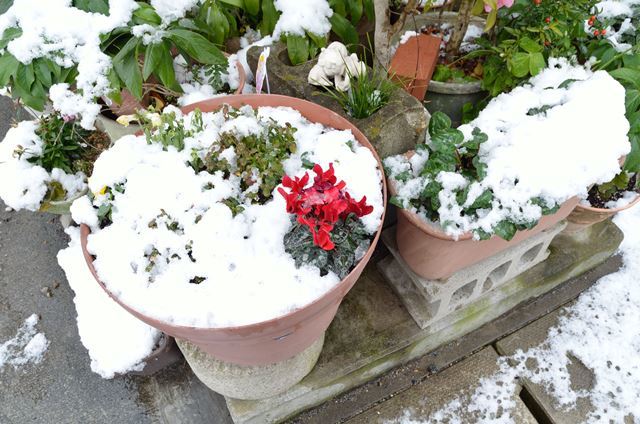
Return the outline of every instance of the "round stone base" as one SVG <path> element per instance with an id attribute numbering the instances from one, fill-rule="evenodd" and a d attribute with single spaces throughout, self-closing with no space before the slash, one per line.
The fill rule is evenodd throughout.
<path id="1" fill-rule="evenodd" d="M 212 390 L 225 396 L 238 399 L 252 400 L 263 399 L 282 393 L 300 381 L 313 369 L 320 355 L 324 342 L 324 332 L 323 335 L 304 351 L 295 356 L 284 361 L 266 365 L 254 366 L 244 366 L 218 360 L 207 354 L 189 341 L 176 339 L 177 344 L 196 376 Z"/>

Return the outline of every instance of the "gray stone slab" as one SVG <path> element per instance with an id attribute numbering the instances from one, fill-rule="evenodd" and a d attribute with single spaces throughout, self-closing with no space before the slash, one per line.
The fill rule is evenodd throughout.
<path id="1" fill-rule="evenodd" d="M 383 424 L 391 422 L 397 422 L 406 417 L 416 420 L 426 420 L 436 412 L 443 409 L 454 399 L 458 399 L 462 404 L 458 418 L 465 423 L 481 422 L 482 417 L 471 412 L 467 408 L 468 400 L 473 394 L 481 378 L 490 377 L 498 371 L 497 359 L 499 355 L 490 347 L 484 349 L 461 362 L 429 378 L 348 421 L 349 424 Z M 536 424 L 537 422 L 516 393 L 513 399 L 515 406 L 509 413 L 516 423 L 523 424 Z"/>
<path id="2" fill-rule="evenodd" d="M 342 304 L 334 321 L 328 330 L 324 349 L 316 367 L 305 379 L 282 395 L 258 401 L 242 401 L 227 399 L 227 404 L 235 423 L 268 423 L 280 421 L 326 401 L 341 393 L 367 382 L 400 365 L 407 363 L 488 323 L 527 299 L 543 294 L 603 262 L 615 252 L 622 239 L 621 231 L 609 221 L 593 227 L 587 234 L 576 236 L 559 235 L 552 244 L 550 258 L 498 289 L 501 301 L 496 303 L 492 297 L 483 299 L 470 307 L 456 311 L 448 322 L 442 321 L 421 330 L 407 312 L 398 298 L 372 263 Z"/>
<path id="3" fill-rule="evenodd" d="M 573 424 L 584 423 L 593 408 L 588 400 L 584 398 L 578 398 L 574 409 L 564 409 L 559 406 L 552 395 L 547 392 L 544 387 L 532 383 L 525 379 L 522 384 L 527 393 L 527 398 L 537 406 L 539 415 L 540 413 L 552 423 Z M 495 344 L 499 354 L 508 356 L 514 354 L 516 350 L 520 349 L 525 351 L 539 345 L 545 341 L 549 329 L 558 324 L 558 318 L 563 314 L 563 310 L 558 310 L 540 319 Z M 572 357 L 568 368 L 571 381 L 572 388 L 576 390 L 588 390 L 593 387 L 594 377 L 590 370 L 586 367 L 577 358 Z"/>

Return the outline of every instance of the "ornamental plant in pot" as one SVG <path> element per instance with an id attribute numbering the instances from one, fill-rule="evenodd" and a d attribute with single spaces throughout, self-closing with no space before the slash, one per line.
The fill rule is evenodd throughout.
<path id="1" fill-rule="evenodd" d="M 565 60 L 559 60 L 531 80 L 529 85 L 517 88 L 492 100 L 473 122 L 452 130 L 450 120 L 441 113 L 432 115 L 427 142 L 409 154 L 386 158 L 385 164 L 394 196 L 391 202 L 400 207 L 398 219 L 397 242 L 400 254 L 413 271 L 426 279 L 441 279 L 482 260 L 556 224 L 566 218 L 591 185 L 608 181 L 620 171 L 619 157 L 629 152 L 630 146 L 626 135 L 629 127 L 624 115 L 624 88 L 604 71 L 592 72 L 585 68 L 571 65 Z M 612 100 L 607 112 L 591 109 L 588 100 L 598 92 Z M 596 121 L 603 123 L 596 128 L 583 124 Z"/>
<path id="2" fill-rule="evenodd" d="M 186 340 L 219 361 L 242 366 L 257 366 L 282 362 L 299 354 L 319 340 L 334 316 L 341 301 L 362 272 L 378 240 L 384 215 L 386 189 L 379 159 L 362 133 L 344 118 L 311 102 L 277 95 L 240 95 L 192 104 L 181 111 L 166 108 L 156 131 L 149 129 L 145 135 L 123 137 L 99 157 L 88 185 L 93 193 L 76 201 L 72 208 L 74 219 L 82 223 L 82 245 L 90 270 L 116 302 L 143 321 L 180 340 Z"/>
<path id="3" fill-rule="evenodd" d="M 637 180 L 640 169 L 640 102 L 640 41 L 634 29 L 640 21 L 640 4 L 620 8 L 604 8 L 600 13 L 592 15 L 588 22 L 592 38 L 589 51 L 591 56 L 597 60 L 593 68 L 606 70 L 625 87 L 626 115 L 630 125 L 628 135 L 631 145 L 631 151 L 624 159 L 623 170 L 610 181 L 593 186 L 590 190 L 587 198 L 580 203 L 568 218 L 571 230 L 578 230 L 602 221 L 640 202 L 640 185 Z"/>
<path id="4" fill-rule="evenodd" d="M 105 132 L 85 130 L 74 117 L 54 113 L 47 115 L 43 115 L 37 120 L 20 122 L 9 130 L 0 145 L 0 179 L 5 182 L 0 187 L 0 198 L 10 207 L 16 210 L 24 209 L 59 214 L 68 214 L 71 202 L 87 193 L 87 176 L 91 174 L 94 162 L 101 152 L 109 147 L 110 141 Z"/>

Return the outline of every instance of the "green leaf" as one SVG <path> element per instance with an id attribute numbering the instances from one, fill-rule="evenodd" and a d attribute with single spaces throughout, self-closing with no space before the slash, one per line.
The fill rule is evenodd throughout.
<path id="1" fill-rule="evenodd" d="M 332 30 L 345 45 L 349 46 L 353 46 L 358 44 L 359 40 L 358 34 L 356 29 L 352 23 L 349 20 L 342 16 L 334 13 L 329 20 L 330 20 Z"/>
<path id="2" fill-rule="evenodd" d="M 508 62 L 510 66 L 512 74 L 518 78 L 522 78 L 528 75 L 530 71 L 529 65 L 530 57 L 529 53 L 520 52 L 516 52 L 513 56 Z"/>
<path id="3" fill-rule="evenodd" d="M 293 65 L 297 65 L 303 63 L 308 60 L 309 54 L 309 40 L 303 36 L 287 34 L 286 37 L 287 50 L 288 54 L 290 60 Z"/>
<path id="4" fill-rule="evenodd" d="M 374 0 L 364 0 L 363 3 L 364 8 L 364 12 L 368 20 L 372 22 L 375 20 L 375 15 Z"/>
<path id="5" fill-rule="evenodd" d="M 260 0 L 244 0 L 244 7 L 247 12 L 251 15 L 257 15 L 260 11 Z"/>
<path id="6" fill-rule="evenodd" d="M 24 91 L 29 92 L 33 83 L 35 79 L 34 71 L 33 68 L 33 64 L 27 65 L 20 65 L 16 73 L 15 81 L 16 85 L 23 89 Z"/>
<path id="7" fill-rule="evenodd" d="M 610 73 L 614 78 L 634 85 L 636 89 L 640 89 L 640 70 L 638 70 L 627 68 L 621 68 L 611 71 Z"/>
<path id="8" fill-rule="evenodd" d="M 109 7 L 108 0 L 74 0 L 73 3 L 74 7 L 84 11 L 89 12 L 99 13 L 105 15 L 109 15 Z"/>
<path id="9" fill-rule="evenodd" d="M 159 25 L 163 22 L 160 17 L 156 12 L 154 8 L 150 5 L 142 2 L 136 2 L 139 6 L 133 13 L 134 19 L 136 24 L 144 24 Z"/>
<path id="10" fill-rule="evenodd" d="M 182 90 L 180 86 L 177 82 L 175 78 L 175 73 L 173 65 L 173 59 L 171 55 L 168 42 L 164 42 L 164 46 L 160 51 L 160 57 L 157 68 L 155 73 L 160 79 L 163 85 L 175 91 L 182 92 Z"/>
<path id="11" fill-rule="evenodd" d="M 529 53 L 535 53 L 542 52 L 543 48 L 544 47 L 537 42 L 527 37 L 523 37 L 519 42 L 520 47 Z"/>
<path id="12" fill-rule="evenodd" d="M 201 35 L 192 31 L 176 28 L 167 31 L 169 37 L 180 49 L 184 51 L 192 58 L 198 62 L 203 64 L 224 65 L 228 62 L 223 54 L 214 44 L 210 42 Z"/>
<path id="13" fill-rule="evenodd" d="M 12 76 L 15 75 L 20 65 L 20 63 L 14 56 L 7 52 L 5 52 L 0 58 L 0 87 L 4 87 L 8 85 Z"/>
<path id="14" fill-rule="evenodd" d="M 346 0 L 346 4 L 348 8 L 351 22 L 355 25 L 359 22 L 363 14 L 363 10 L 364 8 L 363 4 L 363 0 Z"/>
<path id="15" fill-rule="evenodd" d="M 444 112 L 436 111 L 431 117 L 429 123 L 429 134 L 433 135 L 439 132 L 450 128 L 452 124 L 451 120 Z"/>
<path id="16" fill-rule="evenodd" d="M 0 40 L 0 49 L 2 49 L 6 48 L 10 41 L 22 35 L 23 32 L 21 28 L 15 27 L 10 27 L 5 30 Z"/>
<path id="17" fill-rule="evenodd" d="M 630 115 L 639 110 L 640 108 L 640 90 L 636 89 L 628 89 L 625 94 L 626 114 Z"/>
<path id="18" fill-rule="evenodd" d="M 0 14 L 4 14 L 13 4 L 14 0 L 0 0 Z"/>
<path id="19" fill-rule="evenodd" d="M 142 73 L 138 62 L 137 47 L 140 40 L 136 38 L 131 38 L 113 59 L 113 66 L 120 79 L 124 82 L 124 86 L 138 99 L 142 99 Z"/>
<path id="20" fill-rule="evenodd" d="M 159 65 L 161 60 L 164 56 L 162 50 L 166 48 L 165 44 L 161 43 L 151 43 L 146 46 L 143 68 L 143 72 L 142 77 L 145 82 L 149 77 Z"/>
<path id="21" fill-rule="evenodd" d="M 529 71 L 532 76 L 536 75 L 543 70 L 546 66 L 546 62 L 544 57 L 542 53 L 530 53 L 529 58 Z"/>
<path id="22" fill-rule="evenodd" d="M 515 235 L 517 231 L 517 228 L 515 224 L 507 220 L 503 220 L 495 226 L 493 228 L 494 233 L 505 240 L 510 241 Z"/>
<path id="23" fill-rule="evenodd" d="M 487 189 L 475 200 L 469 208 L 472 209 L 486 209 L 491 208 L 493 197 L 493 192 L 489 189 Z"/>
<path id="24" fill-rule="evenodd" d="M 276 24 L 279 18 L 280 14 L 277 10 L 274 5 L 273 0 L 262 0 L 262 20 L 259 26 L 262 34 L 269 34 L 273 33 Z"/>
<path id="25" fill-rule="evenodd" d="M 394 196 L 389 199 L 389 203 L 399 208 L 404 208 L 404 206 L 402 202 L 397 196 Z"/>
<path id="26" fill-rule="evenodd" d="M 35 66 L 34 65 L 35 73 L 38 80 L 46 87 L 51 87 L 52 83 L 51 71 L 45 62 L 41 60 L 34 60 Z"/>

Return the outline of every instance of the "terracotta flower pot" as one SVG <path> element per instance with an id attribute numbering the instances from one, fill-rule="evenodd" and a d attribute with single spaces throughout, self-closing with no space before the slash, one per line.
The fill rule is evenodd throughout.
<path id="1" fill-rule="evenodd" d="M 343 298 L 356 282 L 370 258 L 379 239 L 382 228 L 381 224 L 367 252 L 350 274 L 321 297 L 303 307 L 282 316 L 266 321 L 244 326 L 217 328 L 203 328 L 173 325 L 150 317 L 121 302 L 109 292 L 100 280 L 93 266 L 93 259 L 86 247 L 90 229 L 86 225 L 81 225 L 81 242 L 84 255 L 90 270 L 98 282 L 117 303 L 142 321 L 176 338 L 188 340 L 217 359 L 242 365 L 262 365 L 281 361 L 294 356 L 312 345 L 324 332 L 332 321 Z M 378 155 L 364 135 L 351 123 L 336 113 L 311 102 L 286 96 L 249 94 L 216 98 L 186 106 L 182 110 L 186 113 L 198 109 L 204 112 L 214 111 L 226 104 L 235 107 L 250 105 L 254 107 L 270 106 L 272 107 L 283 106 L 295 108 L 308 120 L 338 129 L 351 130 L 358 142 L 369 149 L 377 160 L 381 173 L 383 168 Z M 384 200 L 386 198 L 386 182 L 383 176 L 381 180 Z"/>
<path id="2" fill-rule="evenodd" d="M 630 208 L 639 203 L 640 203 L 640 194 L 638 194 L 635 199 L 627 205 L 623 207 L 609 209 L 592 207 L 579 204 L 576 207 L 568 217 L 569 225 L 566 231 L 571 232 L 586 228 L 616 215 L 617 213 Z"/>
<path id="3" fill-rule="evenodd" d="M 457 239 L 447 234 L 441 229 L 424 221 L 414 213 L 398 207 L 398 217 L 396 237 L 399 253 L 410 268 L 418 275 L 426 279 L 435 280 L 447 278 L 456 272 L 490 257 L 519 243 L 555 225 L 567 217 L 575 207 L 579 201 L 577 197 L 564 202 L 556 213 L 542 217 L 538 224 L 530 230 L 518 231 L 512 240 L 507 241 L 495 235 L 487 240 L 474 240 L 472 233 L 465 233 Z M 390 188 L 391 195 L 395 195 L 395 188 L 392 182 Z"/>
<path id="4" fill-rule="evenodd" d="M 118 116 L 135 114 L 136 110 L 148 108 L 150 101 L 148 94 L 141 99 L 139 101 L 132 93 L 125 89 L 121 90 L 121 103 L 110 102 L 112 104 L 108 106 L 111 111 Z M 241 63 L 237 60 L 236 65 L 239 75 L 239 85 L 233 94 L 242 94 L 246 81 L 246 73 Z M 225 56 L 229 56 L 226 52 Z"/>

